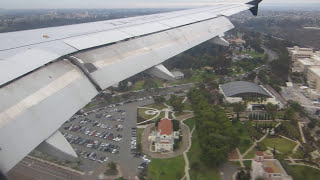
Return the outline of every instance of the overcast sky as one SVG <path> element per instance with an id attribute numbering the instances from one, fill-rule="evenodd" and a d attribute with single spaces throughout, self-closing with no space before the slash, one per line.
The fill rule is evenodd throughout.
<path id="1" fill-rule="evenodd" d="M 13 9 L 26 9 L 49 8 L 152 8 L 185 7 L 198 6 L 211 4 L 219 2 L 225 2 L 229 3 L 234 2 L 242 2 L 246 0 L 0 0 L 0 8 Z M 297 4 L 318 3 L 320 2 L 320 0 L 263 0 L 263 4 L 267 5 L 268 4 L 288 4 L 288 6 Z"/>

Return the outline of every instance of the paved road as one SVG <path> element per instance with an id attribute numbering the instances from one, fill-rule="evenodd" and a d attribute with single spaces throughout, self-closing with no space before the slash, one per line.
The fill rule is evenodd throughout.
<path id="1" fill-rule="evenodd" d="M 8 174 L 8 178 L 14 180 L 85 180 L 80 177 L 80 175 L 55 166 L 49 165 L 45 163 L 27 158 L 25 158 L 17 164 Z"/>
<path id="2" fill-rule="evenodd" d="M 220 176 L 221 177 L 220 180 L 232 180 L 232 176 L 238 169 L 238 167 L 230 162 L 228 162 L 224 164 L 220 167 L 219 166 Z"/>
<path id="3" fill-rule="evenodd" d="M 187 84 L 172 86 L 163 87 L 154 89 L 142 90 L 138 92 L 120 93 L 119 93 L 115 96 L 120 99 L 119 102 L 124 101 L 136 99 L 145 97 L 149 96 L 160 95 L 166 95 L 169 93 L 171 93 L 179 91 L 184 91 L 189 89 L 195 85 L 192 83 L 188 83 L 190 84 Z M 90 103 L 95 104 L 100 104 L 94 107 L 84 109 L 85 112 L 112 104 L 112 103 L 104 101 L 105 100 L 97 100 Z M 121 98 L 125 95 L 129 96 L 129 98 Z"/>

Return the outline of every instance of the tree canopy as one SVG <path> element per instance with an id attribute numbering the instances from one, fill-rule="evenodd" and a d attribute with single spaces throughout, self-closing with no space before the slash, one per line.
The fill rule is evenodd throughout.
<path id="1" fill-rule="evenodd" d="M 234 128 L 232 128 L 232 124 L 227 117 L 223 109 L 218 106 L 209 104 L 208 99 L 209 94 L 206 90 L 194 88 L 189 90 L 188 97 L 190 99 L 194 112 L 196 121 L 197 133 L 200 142 L 201 152 L 201 159 L 206 165 L 211 166 L 217 166 L 227 161 L 227 154 L 238 145 L 239 139 Z"/>

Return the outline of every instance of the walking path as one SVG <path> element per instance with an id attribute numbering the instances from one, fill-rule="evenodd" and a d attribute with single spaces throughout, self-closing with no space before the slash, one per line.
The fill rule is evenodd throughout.
<path id="1" fill-rule="evenodd" d="M 301 138 L 303 143 L 307 143 L 306 142 L 302 129 L 302 125 L 301 122 L 298 122 L 299 128 L 301 134 Z"/>
<path id="2" fill-rule="evenodd" d="M 162 110 L 154 109 L 156 108 L 142 107 L 138 107 L 138 109 L 142 109 L 151 110 L 157 111 L 157 115 L 149 119 L 142 122 L 137 123 L 137 125 L 140 125 L 153 120 L 159 117 Z"/>
<path id="3" fill-rule="evenodd" d="M 320 170 L 320 168 L 315 166 L 310 165 L 302 163 L 289 163 L 289 165 L 297 165 L 310 167 L 315 169 Z"/>
<path id="4" fill-rule="evenodd" d="M 195 129 L 195 125 L 193 128 L 191 132 L 190 131 L 189 127 L 183 123 L 186 119 L 190 119 L 188 118 L 185 119 L 180 122 L 185 125 L 186 126 L 187 126 L 188 129 L 190 133 L 189 136 L 189 142 L 190 142 L 188 147 L 183 153 L 184 158 L 185 162 L 185 176 L 181 179 L 187 178 L 185 179 L 190 180 L 189 167 L 189 161 L 187 156 L 187 152 L 188 152 L 192 145 L 192 135 Z"/>

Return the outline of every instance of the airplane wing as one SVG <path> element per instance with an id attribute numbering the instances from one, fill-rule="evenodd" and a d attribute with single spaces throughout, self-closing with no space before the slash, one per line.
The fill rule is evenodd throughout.
<path id="1" fill-rule="evenodd" d="M 1 101 L 0 108 L 0 170 L 6 173 L 37 146 L 44 141 L 53 147 L 60 149 L 69 148 L 61 139 L 61 135 L 57 130 L 74 114 L 85 105 L 102 90 L 147 69 L 152 73 L 157 74 L 171 76 L 161 63 L 170 58 L 195 46 L 211 39 L 218 44 L 229 45 L 222 37 L 224 33 L 234 27 L 227 17 L 248 9 L 256 16 L 260 0 L 254 0 L 243 4 L 224 4 L 196 9 L 185 10 L 173 12 L 120 19 L 96 22 L 7 33 L 0 33 L 0 97 Z"/>

